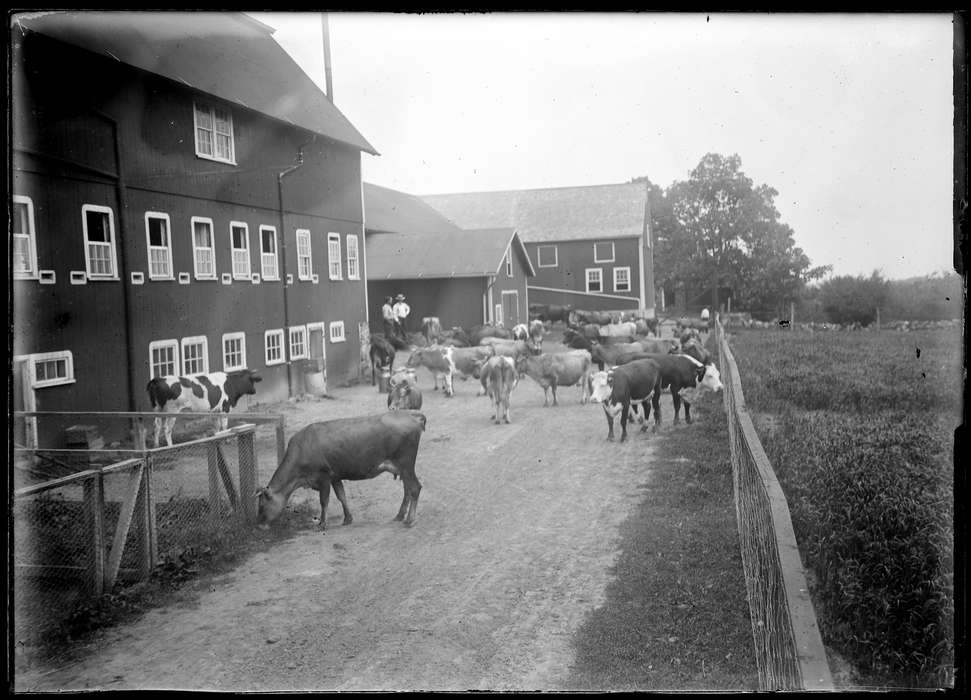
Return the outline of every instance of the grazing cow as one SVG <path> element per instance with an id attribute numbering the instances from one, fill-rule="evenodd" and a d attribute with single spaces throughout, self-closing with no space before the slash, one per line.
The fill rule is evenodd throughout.
<path id="1" fill-rule="evenodd" d="M 673 423 L 678 424 L 680 408 L 683 399 L 685 410 L 685 421 L 690 424 L 690 401 L 681 395 L 682 389 L 699 389 L 703 391 L 717 392 L 723 388 L 717 367 L 713 364 L 705 365 L 689 355 L 671 354 L 651 354 L 650 358 L 658 364 L 661 370 L 661 389 L 670 388 L 675 415 Z"/>
<path id="2" fill-rule="evenodd" d="M 343 480 L 361 480 L 374 478 L 385 471 L 402 478 L 404 497 L 395 520 L 404 520 L 405 525 L 413 525 L 421 486 L 415 472 L 415 464 L 421 436 L 426 426 L 426 417 L 418 411 L 394 411 L 377 415 L 337 419 L 309 424 L 299 431 L 289 440 L 284 457 L 266 487 L 256 491 L 259 500 L 258 521 L 263 529 L 279 517 L 293 491 L 300 487 L 318 490 L 321 508 L 320 529 L 326 530 L 326 511 L 331 488 L 342 505 L 345 525 L 353 521 L 343 489 Z"/>
<path id="3" fill-rule="evenodd" d="M 487 394 L 494 404 L 494 413 L 492 418 L 498 426 L 503 420 L 507 424 L 511 422 L 509 403 L 509 395 L 518 383 L 518 377 L 514 359 L 501 355 L 494 355 L 487 360 L 482 367 L 481 372 L 482 382 Z"/>
<path id="4" fill-rule="evenodd" d="M 640 430 L 645 432 L 652 405 L 655 412 L 655 432 L 660 422 L 659 401 L 661 389 L 661 369 L 657 362 L 651 359 L 640 359 L 605 371 L 597 372 L 591 379 L 592 388 L 591 399 L 602 403 L 608 426 L 607 440 L 614 440 L 613 420 L 619 412 L 622 431 L 621 442 L 625 441 L 627 436 L 627 425 L 632 404 L 641 403 L 644 415 L 644 423 Z"/>
<path id="5" fill-rule="evenodd" d="M 591 356 L 587 350 L 573 350 L 559 353 L 545 354 L 522 357 L 516 365 L 520 375 L 527 375 L 544 389 L 544 407 L 549 406 L 549 390 L 552 390 L 553 406 L 557 406 L 556 390 L 558 386 L 580 385 L 580 404 L 586 403 L 589 386 L 589 379 L 591 371 Z"/>
<path id="6" fill-rule="evenodd" d="M 680 350 L 680 354 L 688 355 L 706 365 L 711 363 L 711 353 L 697 340 L 691 339 L 686 343 L 682 343 Z M 672 350 L 673 353 L 678 351 Z"/>
<path id="7" fill-rule="evenodd" d="M 196 412 L 224 412 L 219 420 L 220 430 L 226 430 L 228 423 L 228 414 L 242 396 L 256 394 L 255 383 L 263 380 L 255 371 L 246 369 L 230 373 L 219 372 L 197 375 L 191 377 L 175 376 L 156 377 L 150 380 L 146 386 L 151 406 L 157 411 L 174 414 L 186 409 Z M 175 416 L 164 420 L 164 434 L 167 445 L 172 446 L 172 432 Z M 154 445 L 159 448 L 162 419 L 156 417 L 154 427 Z"/>
<path id="8" fill-rule="evenodd" d="M 418 410 L 422 408 L 422 394 L 419 388 L 411 381 L 405 379 L 392 385 L 388 395 L 387 404 L 389 410 Z"/>
<path id="9" fill-rule="evenodd" d="M 440 343 L 442 339 L 442 329 L 438 317 L 422 317 L 422 332 L 425 338 L 427 345 L 431 345 Z"/>
<path id="10" fill-rule="evenodd" d="M 376 382 L 376 369 L 379 367 L 393 367 L 396 351 L 390 342 L 385 338 L 383 334 L 373 334 L 371 340 L 369 354 L 371 366 L 372 382 L 373 387 Z"/>
<path id="11" fill-rule="evenodd" d="M 512 335 L 511 331 L 501 327 L 490 325 L 476 325 L 468 333 L 469 342 L 470 346 L 479 345 L 482 339 L 488 337 L 494 337 L 502 339 L 511 339 Z"/>
<path id="12" fill-rule="evenodd" d="M 425 348 L 417 348 L 408 359 L 406 366 L 413 369 L 423 365 L 433 374 L 434 389 L 437 390 L 437 381 L 439 374 L 444 376 L 443 385 L 447 397 L 451 397 L 453 393 L 453 375 L 457 373 L 465 380 L 469 376 L 478 376 L 478 371 L 482 361 L 494 354 L 492 347 L 482 346 L 463 348 L 436 345 Z"/>

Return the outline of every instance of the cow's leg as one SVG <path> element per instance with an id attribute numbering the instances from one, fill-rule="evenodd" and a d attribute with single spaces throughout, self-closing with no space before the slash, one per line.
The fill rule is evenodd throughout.
<path id="1" fill-rule="evenodd" d="M 680 417 L 680 411 L 682 399 L 672 383 L 671 391 L 673 407 L 674 407 L 674 416 L 673 423 L 678 425 Z"/>
<path id="2" fill-rule="evenodd" d="M 549 388 L 548 386 L 544 386 L 544 407 L 548 407 L 549 405 Z"/>
<path id="3" fill-rule="evenodd" d="M 509 406 L 509 396 L 507 392 L 502 398 L 503 418 L 505 423 L 507 424 L 511 423 L 511 418 Z"/>
<path id="4" fill-rule="evenodd" d="M 660 393 L 660 389 L 656 389 L 653 394 L 651 400 L 652 407 L 654 411 L 654 418 L 655 420 L 653 429 L 655 433 L 659 429 L 660 423 L 660 406 L 659 401 Z"/>
<path id="5" fill-rule="evenodd" d="M 343 485 L 341 480 L 333 480 L 332 485 L 334 493 L 341 504 L 344 517 L 343 522 L 344 526 L 353 523 L 353 518 L 349 509 Z"/>
<path id="6" fill-rule="evenodd" d="M 552 406 L 558 406 L 556 393 L 557 385 L 555 378 L 552 383 L 550 387 L 552 392 L 553 400 Z"/>
<path id="7" fill-rule="evenodd" d="M 620 442 L 624 442 L 627 438 L 627 425 L 629 418 L 630 401 L 624 401 L 620 420 L 622 431 Z"/>
<path id="8" fill-rule="evenodd" d="M 218 422 L 219 424 L 219 428 L 220 432 L 225 432 L 228 428 L 228 408 L 220 417 Z"/>
<path id="9" fill-rule="evenodd" d="M 160 439 L 162 431 L 162 419 L 157 417 L 154 421 L 154 447 L 160 447 Z"/>
<path id="10" fill-rule="evenodd" d="M 172 433 L 174 425 L 176 419 L 173 417 L 165 419 L 164 427 L 164 432 L 166 444 L 169 446 L 173 446 L 172 437 Z"/>
<path id="11" fill-rule="evenodd" d="M 415 473 L 415 464 L 418 448 L 417 441 L 402 448 L 392 461 L 401 473 L 403 488 L 403 499 L 395 520 L 404 520 L 405 525 L 412 525 L 415 518 L 418 499 L 421 488 L 421 484 Z"/>
<path id="12" fill-rule="evenodd" d="M 690 405 L 688 401 L 684 400 L 684 408 L 685 422 L 689 424 L 691 423 L 690 410 Z"/>
<path id="13" fill-rule="evenodd" d="M 319 500 L 321 508 L 319 520 L 319 525 L 322 532 L 326 530 L 326 516 L 327 506 L 330 498 L 331 484 L 329 480 L 323 480 L 317 483 L 317 488 L 319 495 Z"/>
<path id="14" fill-rule="evenodd" d="M 614 441 L 614 432 L 613 428 L 614 424 L 613 415 L 607 410 L 607 406 L 605 402 L 604 407 L 604 411 L 606 418 L 608 426 L 608 432 L 607 441 Z"/>
<path id="15" fill-rule="evenodd" d="M 453 393 L 453 374 L 451 371 L 447 371 L 444 377 L 445 391 L 447 397 L 452 397 Z"/>

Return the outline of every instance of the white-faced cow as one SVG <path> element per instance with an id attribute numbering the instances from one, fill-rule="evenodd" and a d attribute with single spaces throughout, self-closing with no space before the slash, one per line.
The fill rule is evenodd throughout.
<path id="1" fill-rule="evenodd" d="M 177 376 L 156 377 L 148 382 L 147 388 L 150 404 L 156 411 L 174 414 L 187 409 L 194 412 L 220 412 L 227 414 L 235 407 L 242 396 L 256 394 L 255 383 L 261 381 L 261 377 L 254 371 L 246 369 L 230 373 L 218 372 L 187 377 Z M 167 445 L 172 446 L 172 432 L 175 416 L 164 420 L 164 434 Z M 154 429 L 155 446 L 159 447 L 162 428 L 162 418 L 156 418 Z M 221 430 L 226 430 L 229 418 L 224 414 L 219 420 Z"/>
<path id="2" fill-rule="evenodd" d="M 503 421 L 508 424 L 511 420 L 509 405 L 509 397 L 511 392 L 519 382 L 514 360 L 508 356 L 500 355 L 494 355 L 485 362 L 481 370 L 482 383 L 486 393 L 494 404 L 494 413 L 492 418 L 497 425 Z"/>
<path id="3" fill-rule="evenodd" d="M 645 420 L 640 432 L 646 431 L 651 406 L 655 412 L 655 432 L 660 421 L 659 406 L 661 370 L 656 361 L 649 359 L 640 359 L 608 370 L 595 373 L 591 379 L 592 388 L 590 400 L 602 403 L 608 426 L 607 440 L 614 440 L 613 423 L 619 412 L 622 431 L 621 442 L 625 441 L 627 436 L 627 427 L 632 403 L 636 412 L 636 403 L 641 403 Z"/>
<path id="4" fill-rule="evenodd" d="M 278 518 L 294 490 L 298 488 L 310 488 L 318 491 L 321 508 L 320 529 L 326 530 L 326 513 L 331 487 L 342 505 L 345 525 L 353 521 L 344 492 L 343 481 L 372 479 L 385 471 L 402 478 L 404 497 L 395 520 L 403 520 L 405 525 L 413 525 L 421 486 L 414 470 L 421 436 L 426 426 L 426 417 L 418 411 L 393 411 L 384 414 L 338 419 L 310 424 L 294 434 L 288 443 L 284 458 L 272 476 L 268 485 L 256 492 L 259 500 L 258 521 L 263 528 Z"/>
<path id="5" fill-rule="evenodd" d="M 665 354 L 653 354 L 649 357 L 658 364 L 661 370 L 661 389 L 670 388 L 674 410 L 674 423 L 678 424 L 680 408 L 683 399 L 681 391 L 686 389 L 717 392 L 723 388 L 717 367 L 713 364 L 706 365 L 687 355 Z M 685 421 L 691 424 L 690 409 L 690 401 L 684 398 Z"/>
<path id="6" fill-rule="evenodd" d="M 434 389 L 437 390 L 437 382 L 439 374 L 444 377 L 444 389 L 447 397 L 451 397 L 453 393 L 453 375 L 458 374 L 461 378 L 466 379 L 470 376 L 478 376 L 479 368 L 484 360 L 494 354 L 492 347 L 488 346 L 477 346 L 466 348 L 461 348 L 449 346 L 431 346 L 426 348 L 418 348 L 413 351 L 406 364 L 410 368 L 415 369 L 422 366 L 428 369 L 433 375 Z"/>
<path id="7" fill-rule="evenodd" d="M 584 350 L 571 350 L 566 352 L 525 356 L 517 362 L 517 369 L 520 373 L 528 376 L 544 389 L 544 407 L 549 406 L 549 393 L 552 389 L 553 406 L 557 406 L 556 390 L 558 386 L 569 386 L 580 384 L 580 404 L 586 403 L 589 389 L 589 379 L 592 368 L 590 352 Z"/>

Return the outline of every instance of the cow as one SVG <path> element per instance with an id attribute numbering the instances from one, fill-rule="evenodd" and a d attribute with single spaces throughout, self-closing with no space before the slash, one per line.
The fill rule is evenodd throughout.
<path id="1" fill-rule="evenodd" d="M 613 319 L 608 312 L 595 311 L 575 310 L 570 315 L 568 323 L 572 325 L 585 324 L 603 325 L 611 323 Z"/>
<path id="2" fill-rule="evenodd" d="M 678 352 L 681 354 L 689 355 L 703 364 L 711 364 L 711 354 L 699 341 L 692 339 L 687 342 L 682 344 L 681 348 L 677 351 L 672 350 L 671 353 Z"/>
<path id="3" fill-rule="evenodd" d="M 509 406 L 509 395 L 519 382 L 515 362 L 512 358 L 502 355 L 494 355 L 485 362 L 481 370 L 481 380 L 487 394 L 494 404 L 494 413 L 492 418 L 498 426 L 503 421 L 508 424 L 511 420 Z"/>
<path id="4" fill-rule="evenodd" d="M 420 390 L 413 381 L 409 381 L 407 378 L 392 385 L 388 395 L 387 404 L 389 410 L 418 410 L 422 408 L 422 394 Z"/>
<path id="5" fill-rule="evenodd" d="M 636 324 L 632 322 L 626 322 L 622 323 L 611 323 L 600 326 L 598 333 L 601 338 L 623 338 L 632 341 L 636 335 Z"/>
<path id="6" fill-rule="evenodd" d="M 574 350 L 557 353 L 523 356 L 517 364 L 517 370 L 521 376 L 526 374 L 544 389 L 544 408 L 549 406 L 549 391 L 552 390 L 553 406 L 557 406 L 556 390 L 558 386 L 580 385 L 580 404 L 585 404 L 588 398 L 589 380 L 591 369 L 591 356 L 587 350 Z"/>
<path id="7" fill-rule="evenodd" d="M 219 418 L 220 431 L 226 430 L 228 423 L 228 414 L 243 395 L 256 394 L 255 383 L 263 380 L 256 371 L 245 369 L 229 373 L 220 372 L 196 375 L 191 377 L 173 376 L 155 377 L 149 381 L 146 388 L 151 406 L 158 412 L 174 414 L 186 409 L 196 412 L 221 412 L 225 414 Z M 167 445 L 172 446 L 172 430 L 175 420 L 175 416 L 164 419 L 164 434 Z M 162 430 L 162 419 L 156 417 L 154 427 L 154 445 L 160 447 L 160 434 Z"/>
<path id="8" fill-rule="evenodd" d="M 392 368 L 396 354 L 396 348 L 387 340 L 383 334 L 375 334 L 371 336 L 369 355 L 371 367 L 372 383 L 373 387 L 376 382 L 377 367 L 382 367 Z"/>
<path id="9" fill-rule="evenodd" d="M 528 306 L 528 315 L 530 320 L 535 319 L 545 321 L 549 311 L 549 305 L 547 304 L 530 303 Z"/>
<path id="10" fill-rule="evenodd" d="M 440 343 L 442 339 L 442 329 L 438 317 L 422 317 L 422 332 L 425 338 L 427 345 L 431 345 Z"/>
<path id="11" fill-rule="evenodd" d="M 680 348 L 678 341 L 671 339 L 654 339 L 642 338 L 635 341 L 645 352 L 658 353 L 670 353 L 677 352 Z"/>
<path id="12" fill-rule="evenodd" d="M 512 331 L 512 340 L 520 340 L 525 341 L 529 336 L 529 330 L 528 326 L 524 323 L 520 323 L 513 326 Z"/>
<path id="13" fill-rule="evenodd" d="M 559 321 L 568 325 L 571 312 L 573 311 L 572 305 L 557 305 L 552 304 L 545 305 L 545 309 L 537 317 L 543 321 L 555 322 Z"/>
<path id="14" fill-rule="evenodd" d="M 445 345 L 452 345 L 456 347 L 467 347 L 471 344 L 468 335 L 465 330 L 458 326 L 454 326 L 448 330 L 444 330 L 441 334 L 442 340 L 440 344 Z"/>
<path id="15" fill-rule="evenodd" d="M 649 353 L 638 343 L 620 343 L 615 345 L 593 344 L 591 348 L 591 358 L 601 371 L 611 366 L 624 364 L 636 359 L 644 359 Z"/>
<path id="16" fill-rule="evenodd" d="M 415 473 L 415 464 L 421 436 L 426 427 L 426 417 L 418 411 L 393 411 L 382 414 L 337 419 L 309 424 L 290 438 L 283 459 L 266 486 L 255 493 L 258 499 L 258 524 L 264 529 L 279 517 L 293 491 L 299 488 L 310 488 L 318 491 L 321 508 L 319 523 L 321 531 L 326 531 L 326 513 L 331 487 L 342 506 L 345 526 L 353 521 L 344 492 L 343 481 L 371 479 L 386 471 L 402 479 L 404 495 L 401 506 L 395 518 L 409 526 L 414 522 L 421 485 Z"/>
<path id="17" fill-rule="evenodd" d="M 522 356 L 532 354 L 527 341 L 490 338 L 481 339 L 480 346 L 491 347 L 496 355 L 501 355 L 509 357 L 516 361 Z"/>
<path id="18" fill-rule="evenodd" d="M 649 319 L 635 319 L 635 330 L 637 335 L 641 336 L 645 336 L 649 333 L 653 334 L 655 337 L 659 337 L 659 321 L 656 317 Z"/>
<path id="19" fill-rule="evenodd" d="M 657 363 L 661 370 L 662 389 L 670 388 L 674 410 L 674 424 L 679 423 L 680 407 L 683 399 L 685 410 L 685 421 L 690 424 L 690 401 L 680 395 L 683 389 L 718 392 L 723 388 L 717 367 L 713 364 L 705 365 L 689 355 L 673 354 L 652 354 L 648 357 Z M 656 419 L 661 419 L 656 414 Z"/>
<path id="20" fill-rule="evenodd" d="M 488 337 L 494 337 L 502 339 L 512 339 L 512 334 L 510 330 L 498 326 L 485 324 L 474 326 L 468 333 L 468 337 L 470 346 L 479 345 L 482 339 Z"/>
<path id="21" fill-rule="evenodd" d="M 619 412 L 622 431 L 621 442 L 627 439 L 627 425 L 632 404 L 641 403 L 644 415 L 644 422 L 640 431 L 645 432 L 652 405 L 655 413 L 655 432 L 660 422 L 659 401 L 661 390 L 661 369 L 658 363 L 651 359 L 638 359 L 624 365 L 615 367 L 607 371 L 597 372 L 591 379 L 592 388 L 590 400 L 602 403 L 608 426 L 607 441 L 614 440 L 613 420 Z"/>
<path id="22" fill-rule="evenodd" d="M 453 375 L 457 373 L 463 378 L 470 376 L 478 376 L 478 370 L 483 360 L 495 354 L 492 347 L 482 346 L 463 348 L 436 345 L 425 348 L 417 348 L 408 359 L 406 366 L 415 369 L 420 366 L 426 367 L 433 374 L 434 389 L 437 390 L 437 380 L 439 375 L 444 375 L 444 389 L 447 397 L 451 397 L 453 393 Z"/>

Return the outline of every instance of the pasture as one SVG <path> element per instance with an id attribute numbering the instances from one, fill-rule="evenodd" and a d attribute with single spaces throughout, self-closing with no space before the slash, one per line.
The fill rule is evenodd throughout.
<path id="1" fill-rule="evenodd" d="M 961 424 L 963 389 L 961 328 L 913 332 L 827 332 L 743 330 L 729 327 L 729 342 L 737 360 L 746 400 L 768 456 L 786 494 L 824 641 L 858 668 L 860 685 L 946 687 L 953 682 L 954 628 L 953 490 L 955 429 Z"/>

